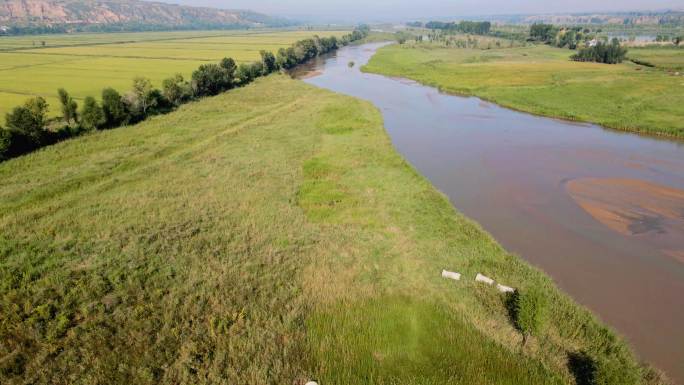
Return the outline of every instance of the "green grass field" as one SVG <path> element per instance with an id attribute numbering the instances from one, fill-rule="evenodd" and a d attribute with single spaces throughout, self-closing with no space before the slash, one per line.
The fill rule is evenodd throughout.
<path id="1" fill-rule="evenodd" d="M 476 224 L 454 211 L 449 201 L 395 152 L 383 127 L 380 113 L 369 103 L 321 90 L 281 75 L 271 75 L 243 88 L 182 106 L 178 111 L 131 126 L 85 135 L 0 164 L 0 382 L 4 384 L 85 384 L 108 383 L 147 384 L 301 384 L 312 377 L 324 384 L 570 384 L 575 380 L 568 367 L 569 354 L 586 349 L 616 360 L 624 370 L 637 365 L 624 342 L 558 290 L 545 275 L 504 250 Z M 472 281 L 478 271 L 517 288 L 540 287 L 549 299 L 550 322 L 540 335 L 524 346 L 506 311 L 505 298 L 492 287 Z M 443 268 L 463 272 L 460 283 L 439 277 Z"/>
<path id="2" fill-rule="evenodd" d="M 130 89 L 133 77 L 142 76 L 150 78 L 156 87 L 160 87 L 162 80 L 179 72 L 187 77 L 201 64 L 218 61 L 224 57 L 231 57 L 240 62 L 258 61 L 260 49 L 275 52 L 280 48 L 287 47 L 298 40 L 318 34 L 322 36 L 339 36 L 349 31 L 244 31 L 203 31 L 90 34 L 0 37 L 0 121 L 4 121 L 4 114 L 30 96 L 37 95 L 45 97 L 51 106 L 50 116 L 59 115 L 59 107 L 56 94 L 58 88 L 63 87 L 79 102 L 88 95 L 99 98 L 103 87 L 113 87 L 123 93 Z M 42 47 L 40 41 L 45 41 L 46 45 Z"/>
<path id="3" fill-rule="evenodd" d="M 410 78 L 452 93 L 478 96 L 510 108 L 541 115 L 596 123 L 616 129 L 684 138 L 684 76 L 657 68 L 649 68 L 628 62 L 618 65 L 572 62 L 569 58 L 573 51 L 543 46 L 491 50 L 442 48 L 422 44 L 401 46 L 395 45 L 381 49 L 365 68 L 366 71 Z M 684 60 L 683 50 L 676 50 L 669 62 Z M 648 61 L 656 57 L 646 49 L 642 56 Z"/>
<path id="4" fill-rule="evenodd" d="M 671 71 L 684 71 L 684 46 L 680 47 L 668 46 L 659 47 L 641 47 L 629 48 L 628 57 L 635 60 L 648 63 L 657 67 L 658 68 Z"/>

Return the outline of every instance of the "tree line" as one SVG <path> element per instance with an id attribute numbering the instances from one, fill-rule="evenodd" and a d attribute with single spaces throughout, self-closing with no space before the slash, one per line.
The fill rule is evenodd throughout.
<path id="1" fill-rule="evenodd" d="M 617 64 L 622 62 L 625 58 L 627 53 L 627 49 L 621 46 L 618 39 L 614 38 L 610 43 L 598 42 L 594 45 L 586 47 L 580 49 L 577 54 L 574 55 L 570 58 L 575 61 L 588 62 L 593 62 L 609 64 Z"/>
<path id="2" fill-rule="evenodd" d="M 424 28 L 441 30 L 447 32 L 457 32 L 481 35 L 486 35 L 490 33 L 491 29 L 491 23 L 487 21 L 483 22 L 467 21 L 462 21 L 458 23 L 454 22 L 447 22 L 431 21 L 424 24 Z M 418 22 L 410 23 L 408 24 L 415 27 L 416 23 L 423 24 Z"/>
<path id="3" fill-rule="evenodd" d="M 601 41 L 587 28 L 578 27 L 562 28 L 550 24 L 536 23 L 531 26 L 528 41 L 539 42 L 561 48 L 567 48 L 574 50 L 579 48 L 579 52 L 570 58 L 575 61 L 594 62 L 612 64 L 620 63 L 626 58 L 627 49 L 621 46 L 619 40 L 615 38 L 610 42 Z"/>
<path id="4" fill-rule="evenodd" d="M 77 23 L 41 25 L 43 24 L 13 25 L 0 28 L 0 36 L 6 35 L 9 36 L 32 35 L 76 33 L 103 33 L 126 32 L 145 32 L 211 30 L 237 30 L 250 29 L 252 26 L 242 23 L 232 23 L 210 22 L 195 20 L 181 24 L 176 24 L 133 22 L 101 23 Z M 267 18 L 263 18 L 259 21 L 266 27 L 273 28 L 290 27 L 297 24 L 284 19 Z M 248 15 L 253 18 L 258 18 L 257 13 Z"/>
<path id="5" fill-rule="evenodd" d="M 220 62 L 200 65 L 187 80 L 180 73 L 164 80 L 161 89 L 155 88 L 150 80 L 144 77 L 136 77 L 133 81 L 131 90 L 123 94 L 112 88 L 103 89 L 100 102 L 91 96 L 85 98 L 80 108 L 72 96 L 63 87 L 58 90 L 62 126 L 55 130 L 48 129 L 52 122 L 47 118 L 48 104 L 42 96 L 30 98 L 23 104 L 12 109 L 5 117 L 5 127 L 0 126 L 0 161 L 15 157 L 62 140 L 95 130 L 115 128 L 140 122 L 150 116 L 166 113 L 189 101 L 218 94 L 236 87 L 245 86 L 257 78 L 268 75 L 281 69 L 290 69 L 315 57 L 335 50 L 340 47 L 364 38 L 369 34 L 370 28 L 362 24 L 351 33 L 338 38 L 334 37 L 322 38 L 316 36 L 298 41 L 288 48 L 280 48 L 276 54 L 262 50 L 260 61 L 238 64 L 231 58 L 224 58 Z"/>

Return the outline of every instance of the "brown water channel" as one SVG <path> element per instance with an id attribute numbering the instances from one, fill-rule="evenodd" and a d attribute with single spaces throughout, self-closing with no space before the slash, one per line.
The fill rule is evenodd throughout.
<path id="1" fill-rule="evenodd" d="M 559 286 L 626 336 L 641 357 L 667 372 L 677 383 L 684 384 L 684 143 L 621 133 L 588 124 L 579 124 L 535 116 L 506 109 L 476 98 L 448 95 L 411 81 L 363 73 L 359 70 L 382 44 L 369 44 L 345 48 L 302 69 L 298 75 L 308 83 L 370 101 L 382 111 L 386 129 L 398 151 L 449 198 L 457 209 L 477 221 L 509 250 L 520 255 L 552 276 Z"/>

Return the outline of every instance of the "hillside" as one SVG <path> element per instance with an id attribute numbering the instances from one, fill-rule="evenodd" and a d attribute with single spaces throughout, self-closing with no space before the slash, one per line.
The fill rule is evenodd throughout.
<path id="1" fill-rule="evenodd" d="M 248 11 L 229 10 L 184 6 L 153 2 L 132 0 L 0 0 L 0 25 L 11 26 L 25 26 L 29 25 L 38 26 L 107 24 L 128 24 L 141 23 L 174 26 L 180 26 L 196 24 L 207 24 L 245 26 L 253 27 L 266 25 L 273 21 L 268 16 Z"/>
<path id="2" fill-rule="evenodd" d="M 397 154 L 383 128 L 380 112 L 368 103 L 322 90 L 275 74 L 243 88 L 185 105 L 175 112 L 132 126 L 85 135 L 0 164 L 0 381 L 4 384 L 126 383 L 131 384 L 302 384 L 313 377 L 325 384 L 571 384 L 582 381 L 588 366 L 583 352 L 594 352 L 616 376 L 643 375 L 626 345 L 585 310 L 555 288 L 550 279 L 501 248 L 485 231 L 453 209 L 449 201 Z M 525 347 L 507 312 L 505 296 L 468 278 L 456 283 L 439 277 L 443 268 L 457 269 L 471 278 L 479 271 L 523 290 L 536 287 L 548 297 L 548 326 L 537 336 L 530 338 Z"/>

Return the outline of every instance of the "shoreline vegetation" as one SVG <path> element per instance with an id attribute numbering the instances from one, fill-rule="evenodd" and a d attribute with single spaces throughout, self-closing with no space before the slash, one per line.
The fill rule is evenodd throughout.
<path id="1" fill-rule="evenodd" d="M 45 146 L 98 129 L 110 129 L 140 122 L 151 116 L 170 112 L 182 104 L 208 96 L 212 96 L 231 89 L 247 85 L 257 78 L 281 70 L 287 70 L 321 55 L 366 37 L 369 32 L 368 26 L 361 26 L 339 39 L 334 36 L 321 38 L 316 36 L 298 41 L 286 49 L 281 47 L 276 53 L 260 50 L 261 61 L 238 64 L 234 59 L 225 57 L 217 64 L 202 64 L 193 72 L 190 80 L 185 80 L 181 73 L 162 81 L 162 89 L 154 88 L 150 79 L 143 76 L 134 77 L 132 91 L 122 95 L 112 88 L 103 88 L 100 104 L 91 96 L 86 97 L 80 110 L 77 103 L 64 88 L 57 89 L 62 115 L 59 119 L 48 119 L 48 102 L 40 96 L 27 99 L 23 105 L 17 106 L 5 115 L 5 129 L 0 125 L 0 161 L 20 156 Z"/>
<path id="2" fill-rule="evenodd" d="M 630 62 L 619 64 L 607 64 L 572 61 L 573 51 L 544 45 L 529 44 L 517 47 L 502 40 L 495 44 L 492 37 L 468 37 L 469 48 L 452 48 L 429 42 L 396 44 L 381 48 L 362 70 L 368 72 L 411 79 L 449 93 L 465 96 L 475 96 L 513 110 L 559 119 L 598 124 L 610 129 L 678 139 L 684 138 L 684 112 L 681 107 L 684 103 L 684 96 L 678 81 L 684 78 L 678 70 L 684 59 L 684 49 L 674 47 L 654 49 L 631 48 L 627 54 L 630 60 L 644 62 L 657 61 L 660 65 L 645 66 Z M 487 43 L 478 45 L 474 40 L 482 39 Z"/>
<path id="3" fill-rule="evenodd" d="M 6 384 L 58 382 L 159 384 L 174 383 L 302 383 L 315 378 L 324 384 L 443 383 L 549 384 L 663 384 L 663 377 L 651 368 L 639 364 L 624 341 L 556 287 L 549 277 L 503 249 L 482 228 L 462 215 L 393 149 L 378 110 L 369 103 L 322 90 L 274 73 L 241 88 L 179 107 L 176 111 L 137 124 L 69 140 L 0 164 L 0 339 L 0 379 Z M 471 279 L 479 272 L 520 289 L 514 298 Z M 439 273 L 447 267 L 464 273 L 463 281 L 444 280 Z"/>

